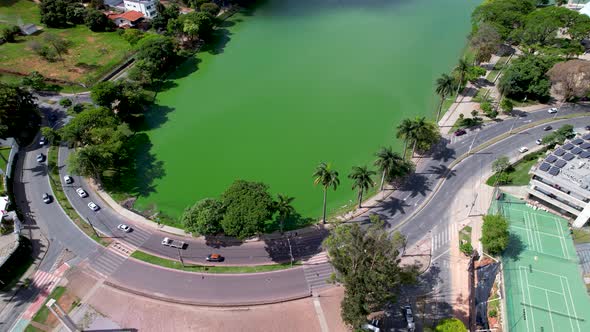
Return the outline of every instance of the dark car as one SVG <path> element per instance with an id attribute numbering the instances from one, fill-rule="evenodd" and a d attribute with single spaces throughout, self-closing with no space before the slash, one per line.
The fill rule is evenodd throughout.
<path id="1" fill-rule="evenodd" d="M 224 257 L 219 254 L 211 254 L 207 256 L 206 260 L 210 262 L 222 262 L 224 259 Z"/>
<path id="2" fill-rule="evenodd" d="M 548 125 L 547 127 L 546 125 L 543 129 L 544 131 L 548 131 L 552 129 L 552 126 Z"/>
<path id="3" fill-rule="evenodd" d="M 463 129 L 459 129 L 455 131 L 454 134 L 456 136 L 460 136 L 466 134 L 466 131 Z"/>
<path id="4" fill-rule="evenodd" d="M 590 131 L 590 125 L 586 126 L 585 125 L 585 130 Z"/>

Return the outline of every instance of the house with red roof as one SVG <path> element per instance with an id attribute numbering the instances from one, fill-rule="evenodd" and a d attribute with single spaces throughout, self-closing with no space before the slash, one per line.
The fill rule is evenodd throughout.
<path id="1" fill-rule="evenodd" d="M 143 21 L 144 17 L 142 13 L 137 11 L 128 11 L 122 14 L 116 13 L 107 13 L 107 17 L 115 23 L 115 25 L 121 28 L 130 28 L 136 26 Z"/>

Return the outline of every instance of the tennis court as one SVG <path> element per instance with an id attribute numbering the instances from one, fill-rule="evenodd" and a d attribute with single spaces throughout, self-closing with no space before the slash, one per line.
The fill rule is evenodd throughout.
<path id="1" fill-rule="evenodd" d="M 579 268 L 577 255 L 569 232 L 566 220 L 544 211 L 534 209 L 518 199 L 504 194 L 503 200 L 493 202 L 491 213 L 499 212 L 505 215 L 509 221 L 511 237 L 509 246 L 503 256 L 503 268 L 508 321 L 508 330 L 512 332 L 553 331 L 590 331 L 590 298 L 587 293 Z"/>

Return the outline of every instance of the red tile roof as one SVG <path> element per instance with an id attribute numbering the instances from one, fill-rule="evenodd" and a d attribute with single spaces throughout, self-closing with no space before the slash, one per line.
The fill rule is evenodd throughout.
<path id="1" fill-rule="evenodd" d="M 134 22 L 142 18 L 143 18 L 143 14 L 141 12 L 135 11 L 128 11 L 118 16 L 121 18 Z"/>

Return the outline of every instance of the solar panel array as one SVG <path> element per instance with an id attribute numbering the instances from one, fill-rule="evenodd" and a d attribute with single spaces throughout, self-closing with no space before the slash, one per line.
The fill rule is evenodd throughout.
<path id="1" fill-rule="evenodd" d="M 566 166 L 568 162 L 574 159 L 578 154 L 578 158 L 583 158 L 590 159 L 590 134 L 586 134 L 581 138 L 576 138 L 553 151 L 553 153 L 546 156 L 544 160 L 539 167 L 540 170 L 548 173 L 554 176 L 558 175 L 560 173 L 560 169 Z"/>
<path id="2" fill-rule="evenodd" d="M 557 167 L 561 168 L 565 166 L 568 163 L 564 160 L 560 159 L 561 160 L 557 160 L 554 165 Z"/>
<path id="3" fill-rule="evenodd" d="M 558 175 L 560 171 L 560 169 L 556 167 L 551 167 L 550 171 L 549 169 L 549 174 L 553 175 L 554 176 Z"/>
<path id="4" fill-rule="evenodd" d="M 586 142 L 582 144 L 581 147 L 581 148 L 585 149 L 589 149 L 590 147 L 590 143 Z"/>
<path id="5" fill-rule="evenodd" d="M 558 158 L 557 157 L 553 155 L 550 155 L 545 158 L 545 160 L 546 162 L 551 163 L 555 162 Z"/>
<path id="6" fill-rule="evenodd" d="M 573 159 L 574 157 L 574 155 L 570 153 L 566 153 L 568 154 L 565 154 L 562 158 L 567 161 L 569 161 Z"/>
<path id="7" fill-rule="evenodd" d="M 584 140 L 590 140 L 590 134 L 587 134 L 582 137 Z"/>
<path id="8" fill-rule="evenodd" d="M 572 144 L 568 143 L 566 144 L 562 147 L 562 148 L 566 150 L 570 150 L 575 146 Z"/>
<path id="9" fill-rule="evenodd" d="M 542 172 L 543 171 L 547 172 L 550 168 L 551 167 L 550 164 L 546 163 L 542 163 L 539 168 Z"/>
<path id="10" fill-rule="evenodd" d="M 585 151 L 579 147 L 574 147 L 570 152 L 574 154 L 579 154 L 583 151 Z"/>
<path id="11" fill-rule="evenodd" d="M 572 144 L 579 145 L 583 143 L 585 141 L 581 140 L 583 139 L 577 138 L 572 141 L 571 142 Z"/>
<path id="12" fill-rule="evenodd" d="M 554 151 L 554 155 L 558 156 L 562 156 L 566 153 L 565 152 L 563 149 L 559 148 Z"/>

